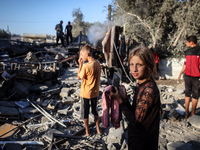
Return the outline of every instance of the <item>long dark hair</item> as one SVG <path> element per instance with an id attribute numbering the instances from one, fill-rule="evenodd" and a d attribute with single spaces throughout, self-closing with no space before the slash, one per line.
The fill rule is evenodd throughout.
<path id="1" fill-rule="evenodd" d="M 148 77 L 153 80 L 154 80 L 155 63 L 154 57 L 152 52 L 146 47 L 142 46 L 139 46 L 130 51 L 129 56 L 129 64 L 130 66 L 130 61 L 132 57 L 136 55 L 137 56 L 142 60 L 144 64 L 148 69 Z"/>

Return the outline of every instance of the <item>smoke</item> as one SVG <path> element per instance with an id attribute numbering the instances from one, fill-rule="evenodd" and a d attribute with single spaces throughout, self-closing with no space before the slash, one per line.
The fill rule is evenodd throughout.
<path id="1" fill-rule="evenodd" d="M 119 18 L 115 19 L 115 21 L 104 22 L 103 24 L 99 23 L 97 23 L 90 27 L 88 31 L 88 39 L 91 44 L 93 44 L 93 46 L 97 46 L 96 45 L 99 40 L 103 40 L 103 39 L 106 35 L 107 31 L 108 33 L 108 28 L 110 28 L 110 29 L 114 26 L 121 26 L 123 25 L 123 21 L 122 17 L 117 17 Z"/>
<path id="2" fill-rule="evenodd" d="M 95 24 L 89 28 L 88 33 L 88 38 L 89 42 L 95 46 L 96 46 L 98 40 L 100 40 L 104 38 L 106 34 L 108 27 L 107 25 L 101 24 Z"/>

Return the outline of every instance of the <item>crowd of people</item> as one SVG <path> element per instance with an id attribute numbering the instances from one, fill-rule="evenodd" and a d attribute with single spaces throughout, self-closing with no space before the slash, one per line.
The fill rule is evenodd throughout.
<path id="1" fill-rule="evenodd" d="M 124 86 L 115 87 L 115 92 L 108 90 L 110 99 L 116 99 L 120 107 L 121 113 L 123 113 L 128 121 L 128 149 L 135 150 L 154 150 L 158 149 L 159 129 L 160 118 L 162 110 L 161 105 L 159 89 L 158 88 L 154 78 L 156 73 L 161 80 L 161 76 L 159 68 L 159 57 L 152 47 L 145 47 L 141 45 L 130 50 L 126 50 L 130 53 L 124 55 L 128 58 L 129 70 L 134 79 L 137 80 L 137 84 L 135 88 L 135 93 L 133 97 L 133 102 L 131 105 Z M 96 59 L 99 54 L 94 55 L 91 46 L 87 44 L 80 49 L 78 63 L 79 61 L 78 79 L 82 80 L 80 96 L 81 96 L 81 114 L 84 120 L 86 136 L 90 136 L 89 123 L 89 114 L 90 106 L 95 119 L 97 134 L 101 134 L 101 130 L 99 126 L 99 117 L 97 107 L 99 92 L 101 69 L 100 62 Z M 182 74 L 184 74 L 185 88 L 185 117 L 187 118 L 191 115 L 195 115 L 196 108 L 199 96 L 200 76 L 200 54 L 196 36 L 189 36 L 186 40 L 186 45 L 188 49 L 185 54 L 186 60 L 178 77 L 178 82 L 180 79 Z M 69 22 L 65 29 L 65 34 L 63 34 L 63 26 L 62 28 L 63 21 L 60 21 L 60 24 L 57 24 L 55 28 L 57 32 L 57 45 L 60 38 L 63 47 L 64 45 L 64 35 L 66 35 L 67 44 L 72 44 L 72 27 Z M 192 110 L 190 114 L 189 110 L 189 104 L 192 96 Z M 122 41 L 123 37 L 121 34 L 120 38 L 120 42 Z"/>
<path id="2" fill-rule="evenodd" d="M 56 44 L 57 46 L 60 39 L 61 41 L 61 43 L 63 47 L 65 46 L 64 42 L 65 38 L 66 40 L 67 45 L 72 45 L 72 26 L 70 21 L 68 21 L 68 23 L 65 28 L 65 32 L 63 32 L 63 22 L 61 19 L 60 23 L 55 26 L 56 34 L 57 38 L 56 36 Z"/>

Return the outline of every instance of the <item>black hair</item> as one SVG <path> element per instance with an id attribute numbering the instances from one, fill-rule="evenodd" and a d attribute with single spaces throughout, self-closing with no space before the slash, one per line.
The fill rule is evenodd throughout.
<path id="1" fill-rule="evenodd" d="M 197 44 L 197 37 L 193 35 L 190 36 L 185 39 L 189 42 L 194 42 L 192 43 Z"/>

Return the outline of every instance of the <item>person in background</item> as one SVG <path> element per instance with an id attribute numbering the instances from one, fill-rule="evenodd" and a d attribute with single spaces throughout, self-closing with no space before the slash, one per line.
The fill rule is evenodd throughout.
<path id="1" fill-rule="evenodd" d="M 186 43 L 185 43 L 188 48 L 186 51 L 185 55 L 186 59 L 178 77 L 178 81 L 180 81 L 181 76 L 184 72 L 185 90 L 185 116 L 187 119 L 190 115 L 189 112 L 189 108 L 190 98 L 192 95 L 192 108 L 191 115 L 195 115 L 196 108 L 198 101 L 199 96 L 199 92 L 200 80 L 199 82 L 200 76 L 200 49 L 197 45 L 197 37 L 193 35 L 186 38 Z"/>
<path id="2" fill-rule="evenodd" d="M 103 55 L 98 46 L 94 46 L 94 48 L 93 55 L 94 59 L 98 60 L 100 62 L 104 61 L 103 60 Z"/>
<path id="3" fill-rule="evenodd" d="M 64 43 L 63 34 L 64 36 L 63 29 L 63 25 L 62 27 L 63 21 L 61 20 L 59 24 L 57 24 L 55 28 L 57 36 L 56 43 L 57 46 L 58 44 L 59 39 L 60 39 L 63 47 L 64 47 Z"/>
<path id="4" fill-rule="evenodd" d="M 69 20 L 68 24 L 65 29 L 66 35 L 67 46 L 68 44 L 69 46 L 69 37 L 70 39 L 70 44 L 72 44 L 72 26 Z M 67 30 L 67 31 L 66 32 L 66 30 Z"/>
<path id="5" fill-rule="evenodd" d="M 158 75 L 158 79 L 161 80 L 162 79 L 159 67 L 159 57 L 157 52 L 151 47 L 150 46 L 150 50 L 152 51 L 155 61 L 156 67 L 156 75 Z"/>
<path id="6" fill-rule="evenodd" d="M 111 92 L 110 90 L 110 94 L 113 98 L 117 99 L 120 104 L 121 109 L 129 123 L 128 126 L 128 150 L 157 150 L 158 148 L 159 127 L 161 107 L 160 96 L 159 90 L 153 78 L 153 74 L 155 66 L 154 58 L 152 52 L 148 48 L 144 47 L 137 47 L 130 51 L 129 57 L 129 61 L 130 71 L 132 75 L 138 82 L 136 87 L 132 105 L 129 102 L 125 87 L 121 85 L 119 89 L 115 87 L 116 93 Z"/>
<path id="7" fill-rule="evenodd" d="M 79 62 L 78 79 L 82 79 L 81 90 L 80 94 L 83 106 L 84 107 L 81 107 L 82 114 L 84 115 L 84 121 L 86 133 L 86 137 L 90 135 L 88 120 L 90 104 L 91 103 L 92 112 L 94 116 L 96 124 L 96 129 L 98 134 L 100 134 L 99 122 L 99 118 L 97 108 L 97 102 L 99 94 L 100 79 L 101 73 L 101 67 L 99 62 L 93 58 L 92 53 L 92 49 L 88 44 L 84 46 L 83 46 L 80 51 L 80 57 L 78 61 Z M 83 60 L 84 62 L 88 61 L 88 62 L 83 64 Z"/>

